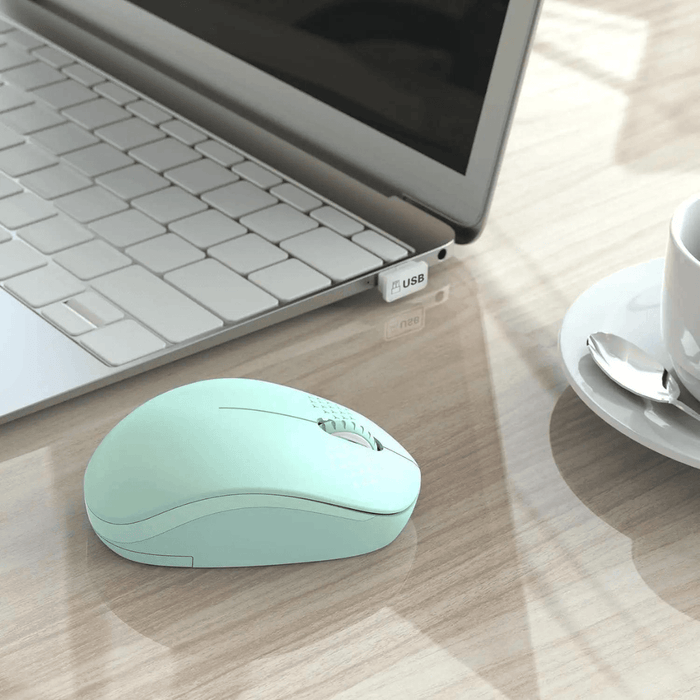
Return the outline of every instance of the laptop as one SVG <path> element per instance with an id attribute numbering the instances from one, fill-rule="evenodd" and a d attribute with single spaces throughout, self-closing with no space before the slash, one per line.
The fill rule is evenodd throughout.
<path id="1" fill-rule="evenodd" d="M 453 245 L 472 242 L 483 229 L 537 18 L 540 0 L 372 0 L 184 0 L 0 0 L 0 424 L 363 291 L 378 290 L 388 303 L 427 286 L 430 267 L 450 257 Z"/>

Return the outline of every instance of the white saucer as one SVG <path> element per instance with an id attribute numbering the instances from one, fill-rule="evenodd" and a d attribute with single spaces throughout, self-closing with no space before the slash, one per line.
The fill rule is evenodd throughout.
<path id="1" fill-rule="evenodd" d="M 566 376 L 575 392 L 595 413 L 619 431 L 641 444 L 661 454 L 696 468 L 700 468 L 700 423 L 676 408 L 644 400 L 619 387 L 596 366 L 587 349 L 586 342 L 588 335 L 597 331 L 614 333 L 631 341 L 649 353 L 669 369 L 671 364 L 660 337 L 660 299 L 664 260 L 657 259 L 618 272 L 598 282 L 579 297 L 566 313 L 560 333 L 559 347 Z M 694 404 L 691 396 L 687 403 Z"/>

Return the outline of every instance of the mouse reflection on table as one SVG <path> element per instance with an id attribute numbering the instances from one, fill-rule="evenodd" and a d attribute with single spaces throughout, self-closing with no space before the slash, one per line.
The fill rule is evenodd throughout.
<path id="1" fill-rule="evenodd" d="M 331 560 L 365 554 L 390 544 L 404 528 L 415 506 L 420 488 L 421 472 L 410 454 L 392 437 L 370 420 L 348 408 L 292 388 L 252 379 L 213 379 L 180 387 L 152 399 L 125 417 L 103 440 L 89 461 L 84 480 L 85 503 L 90 523 L 104 544 L 125 558 L 149 564 L 186 567 L 237 567 Z"/>

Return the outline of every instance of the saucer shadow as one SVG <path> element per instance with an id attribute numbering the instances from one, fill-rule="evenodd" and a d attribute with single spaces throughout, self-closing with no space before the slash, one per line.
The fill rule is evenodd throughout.
<path id="1" fill-rule="evenodd" d="M 679 611 L 700 621 L 700 471 L 658 454 L 615 430 L 590 410 L 569 386 L 557 401 L 550 420 L 550 442 L 554 461 L 564 480 L 578 498 L 596 515 L 631 540 L 633 561 L 640 576 L 657 596 Z"/>

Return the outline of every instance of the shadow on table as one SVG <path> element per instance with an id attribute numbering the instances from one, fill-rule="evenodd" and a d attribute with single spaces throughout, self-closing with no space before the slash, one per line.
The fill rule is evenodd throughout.
<path id="1" fill-rule="evenodd" d="M 435 273 L 429 292 L 388 306 L 378 296 L 364 295 L 217 348 L 2 427 L 4 464 L 17 470 L 24 501 L 7 501 L 7 518 L 33 547 L 15 548 L 16 572 L 32 568 L 41 573 L 41 593 L 17 585 L 6 589 L 7 603 L 25 611 L 50 600 L 50 623 L 67 631 L 55 659 L 49 652 L 27 657 L 26 668 L 47 674 L 69 673 L 74 687 L 104 698 L 124 681 L 143 695 L 164 691 L 176 698 L 225 687 L 230 698 L 238 692 L 265 692 L 269 698 L 350 691 L 361 697 L 408 682 L 423 698 L 447 686 L 456 692 L 477 689 L 480 695 L 537 700 L 539 693 L 523 585 L 524 571 L 519 560 L 478 299 L 467 267 L 456 263 Z M 144 565 L 122 559 L 102 545 L 91 530 L 82 504 L 82 477 L 91 453 L 114 424 L 139 404 L 170 388 L 213 376 L 249 376 L 294 386 L 349 406 L 377 422 L 404 445 L 422 468 L 422 492 L 408 527 L 391 546 L 362 557 L 319 563 L 240 569 L 177 569 Z M 22 504 L 26 502 L 47 505 L 30 512 Z M 26 634 L 18 619 L 17 640 Z"/>
<path id="2" fill-rule="evenodd" d="M 255 681 L 248 675 L 268 672 L 271 689 L 288 677 L 295 684 L 314 667 L 315 679 L 302 687 L 358 691 L 374 679 L 390 685 L 394 667 L 429 654 L 436 675 L 515 698 L 538 699 L 539 693 L 503 461 L 479 307 L 472 282 L 462 268 L 450 276 L 449 269 L 433 283 L 432 292 L 400 306 L 371 302 L 364 308 L 348 299 L 348 324 L 355 331 L 343 338 L 343 324 L 328 333 L 337 338 L 324 348 L 316 347 L 277 367 L 269 363 L 260 378 L 292 384 L 349 406 L 379 423 L 414 455 L 423 473 L 421 496 L 409 525 L 391 546 L 362 557 L 328 562 L 234 570 L 175 570 L 140 565 L 117 557 L 88 532 L 86 568 L 92 593 L 132 630 L 172 650 L 177 656 L 177 678 L 172 678 L 173 688 L 212 683 L 225 672 L 246 685 Z"/>
<path id="3" fill-rule="evenodd" d="M 616 431 L 595 414 L 568 388 L 557 402 L 550 420 L 550 441 L 555 462 L 565 481 L 575 494 L 592 512 L 631 540 L 633 561 L 642 579 L 663 601 L 692 618 L 700 620 L 700 471 L 660 455 Z"/>

